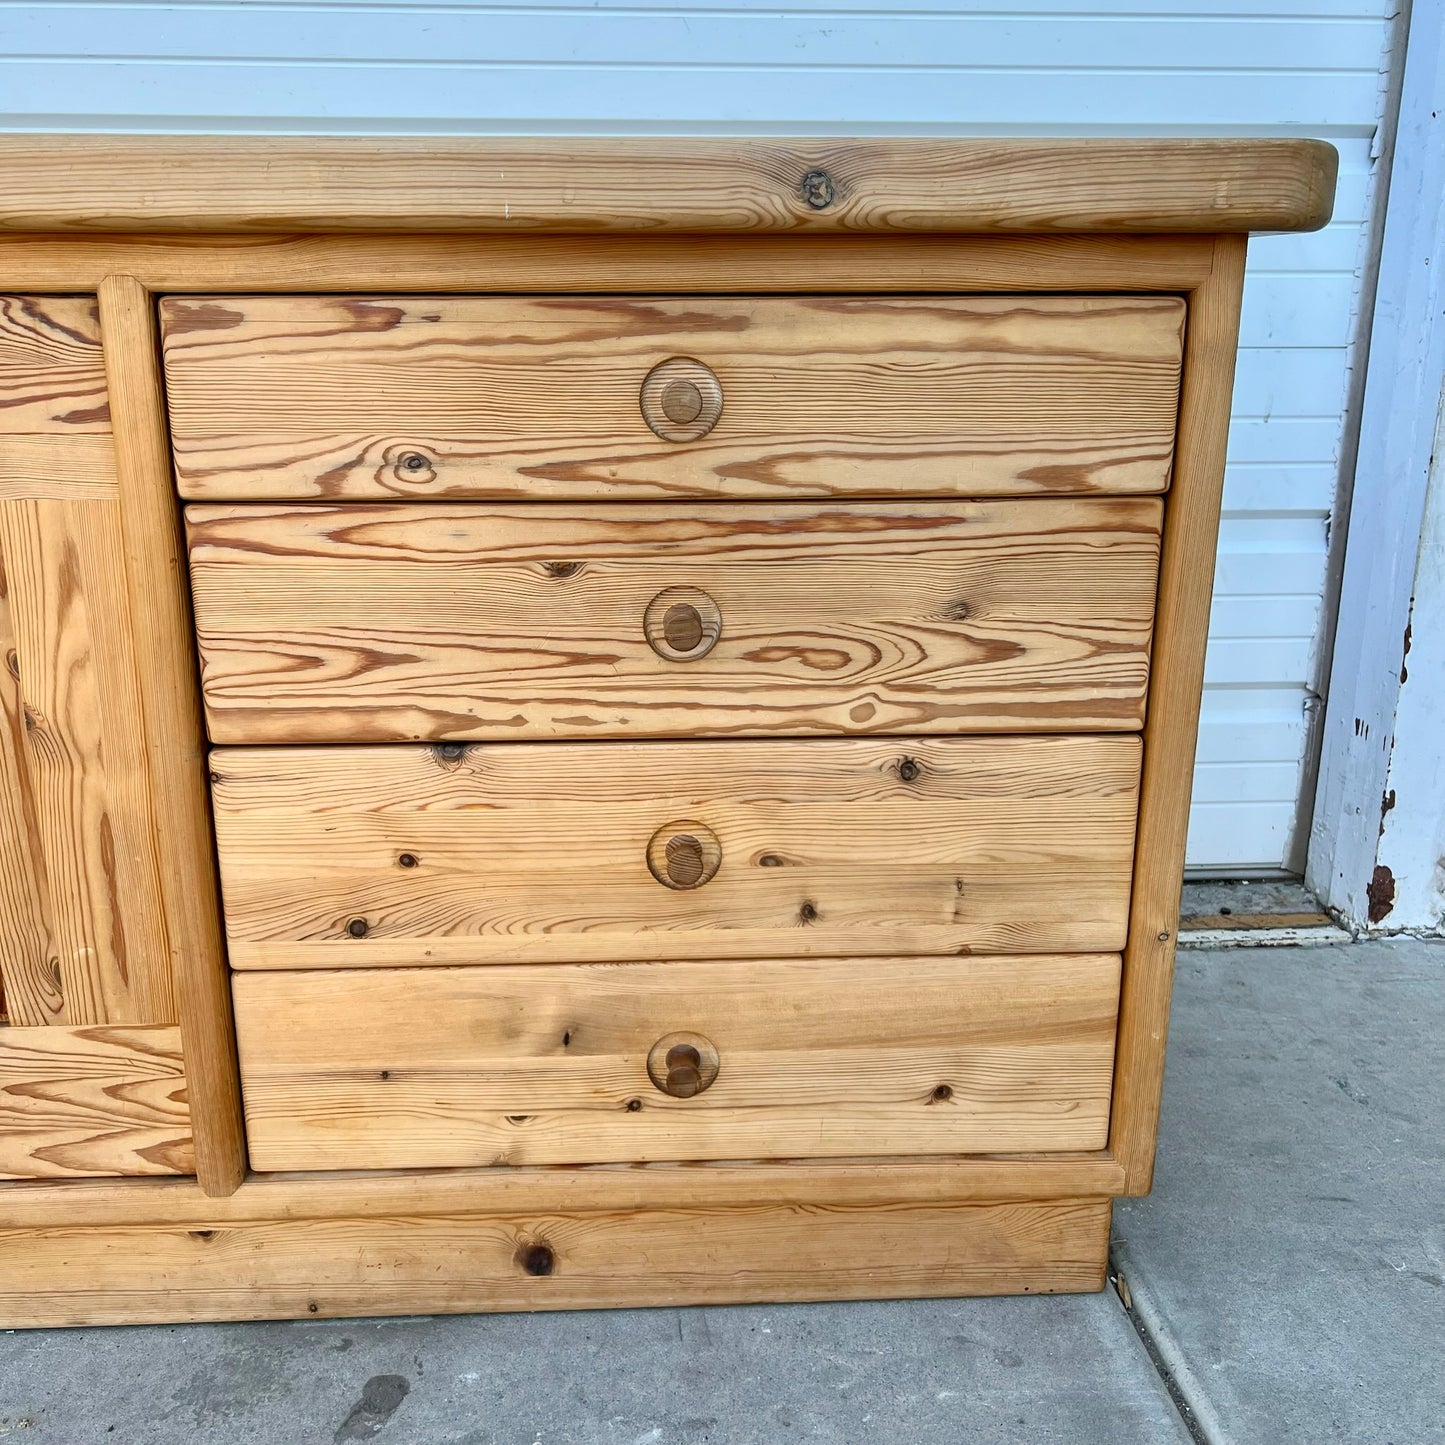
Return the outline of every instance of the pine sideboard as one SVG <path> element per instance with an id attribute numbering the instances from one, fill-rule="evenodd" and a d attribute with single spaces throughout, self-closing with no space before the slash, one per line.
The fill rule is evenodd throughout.
<path id="1" fill-rule="evenodd" d="M 0 139 L 0 1177 L 0 1326 L 1091 1290 L 1104 1283 L 1112 1199 L 1150 1188 L 1247 232 L 1320 227 L 1333 203 L 1334 151 L 1299 140 L 413 141 L 18 136 Z"/>

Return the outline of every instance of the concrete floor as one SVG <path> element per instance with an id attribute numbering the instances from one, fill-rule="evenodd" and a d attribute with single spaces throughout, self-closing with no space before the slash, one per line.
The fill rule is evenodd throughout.
<path id="1" fill-rule="evenodd" d="M 14 1333 L 0 1336 L 0 1433 L 42 1445 L 378 1442 L 383 1445 L 682 1445 L 686 1442 L 1064 1442 L 1093 1445 L 1212 1440 L 1269 1445 L 1408 1445 L 1445 1439 L 1445 1099 L 1445 945 L 1401 940 L 1347 946 L 1187 953 L 1181 956 L 1156 1193 L 1115 1211 L 1116 1257 L 1133 1315 L 1114 1293 L 1077 1297 Z"/>

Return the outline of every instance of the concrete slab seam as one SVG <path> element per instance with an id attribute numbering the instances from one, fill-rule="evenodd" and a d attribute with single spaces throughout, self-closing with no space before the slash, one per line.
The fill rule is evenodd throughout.
<path id="1" fill-rule="evenodd" d="M 1185 1358 L 1180 1344 L 1166 1323 L 1151 1290 L 1135 1269 L 1126 1243 L 1117 1239 L 1110 1244 L 1110 1281 L 1119 1303 L 1139 1335 L 1186 1429 L 1199 1445 L 1236 1445 L 1210 1401 L 1201 1380 Z"/>

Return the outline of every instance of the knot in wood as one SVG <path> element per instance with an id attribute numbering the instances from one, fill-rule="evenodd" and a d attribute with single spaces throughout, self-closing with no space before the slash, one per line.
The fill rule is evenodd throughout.
<path id="1" fill-rule="evenodd" d="M 520 1245 L 515 1257 L 518 1264 L 526 1273 L 535 1277 L 543 1277 L 551 1275 L 555 1268 L 555 1254 L 550 1246 L 539 1242 L 531 1242 Z"/>
<path id="2" fill-rule="evenodd" d="M 823 210 L 832 205 L 836 198 L 836 191 L 834 183 L 829 173 L 822 169 L 812 169 L 802 177 L 799 187 L 800 195 L 807 206 L 814 210 Z"/>

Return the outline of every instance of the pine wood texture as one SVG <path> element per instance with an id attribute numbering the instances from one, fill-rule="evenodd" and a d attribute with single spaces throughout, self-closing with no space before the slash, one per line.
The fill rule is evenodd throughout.
<path id="1" fill-rule="evenodd" d="M 1162 508 L 1156 499 L 1099 499 L 903 505 L 590 505 L 193 506 L 187 509 L 191 572 L 209 735 L 218 743 L 723 736 L 801 733 L 1033 731 L 1137 729 L 1143 717 Z M 671 643 L 664 627 L 683 625 Z"/>
<path id="2" fill-rule="evenodd" d="M 1149 1187 L 1243 252 L 1224 232 L 1322 225 L 1333 197 L 1333 149 L 1302 141 L 486 141 L 0 137 L 0 294 L 0 432 L 0 951 L 0 972 L 35 1026 L 0 1031 L 1 1110 L 97 1126 L 26 1144 L 20 1171 L 76 1174 L 0 1187 L 0 1325 L 1093 1289 L 1104 1283 L 1110 1195 Z M 158 362 L 155 292 L 185 325 L 169 337 L 182 472 L 198 501 L 270 503 L 234 525 L 335 504 L 516 503 L 581 517 L 670 503 L 695 530 L 698 512 L 912 511 L 1091 506 L 1165 519 L 1144 740 L 1131 736 L 894 737 L 222 748 L 212 756 L 240 995 L 293 1000 L 254 1036 L 263 1050 L 315 1034 L 318 1048 L 266 1085 L 311 1134 L 375 1148 L 561 1148 L 564 1136 L 634 1159 L 764 1132 L 750 1116 L 819 1112 L 844 1156 L 274 1174 L 247 1178 L 211 852 L 194 652 Z M 113 840 L 81 849 L 126 905 L 163 919 L 188 1059 L 181 1081 L 172 1011 L 157 1029 L 66 1016 L 45 817 L 94 820 L 100 782 Z M 696 613 L 643 610 L 635 664 L 695 681 L 725 663 L 738 603 L 684 577 Z M 697 440 L 668 441 L 647 427 L 642 378 L 671 357 L 692 357 L 717 375 L 722 412 Z M 502 569 L 562 563 L 535 595 L 618 609 L 641 564 L 531 551 Z M 76 786 L 38 788 L 36 687 L 100 730 L 103 774 L 65 737 Z M 988 1117 L 1088 1135 L 999 1157 L 947 1152 Z M 1138 665 L 1141 583 L 1128 582 L 1082 636 L 1101 658 L 1113 624 L 1120 668 Z M 429 556 L 434 600 L 397 635 L 410 646 L 454 626 L 468 589 Z M 935 588 L 945 569 L 890 541 L 893 570 L 866 578 L 875 604 Z M 649 1080 L 653 1045 L 682 1034 L 717 1052 L 717 1079 Z M 1066 605 L 1031 621 L 1058 629 L 1090 576 L 1082 552 L 1032 584 Z M 388 1013 L 423 1074 L 448 1039 L 450 1077 L 426 1082 L 367 1054 L 387 1042 Z M 199 1177 L 85 1178 L 88 1169 L 187 1167 L 182 1082 L 191 1099 Z M 133 849 L 114 787 L 149 810 L 152 859 Z M 323 1030 L 307 1000 L 343 990 L 355 1024 Z M 96 663 L 64 620 L 131 636 Z M 1013 543 L 987 575 L 1007 582 L 1033 555 Z M 858 1046 L 826 1046 L 834 999 Z M 368 633 L 369 675 L 404 673 Z M 818 580 L 796 611 L 842 605 Z M 127 953 L 129 1008 L 151 985 Z M 763 1041 L 742 1073 L 735 1029 Z M 260 626 L 246 638 L 270 659 L 283 650 Z M 923 1074 L 957 1062 L 939 1100 Z M 778 987 L 832 969 L 825 991 Z M 605 1034 L 599 1074 L 575 1060 Z M 346 588 L 308 573 L 326 607 Z M 142 1108 L 179 1111 L 128 1134 Z M 530 1106 L 559 1080 L 566 1108 Z M 462 996 L 433 1012 L 435 986 Z"/>
<path id="3" fill-rule="evenodd" d="M 136 672 L 137 661 L 122 577 L 115 567 L 120 541 L 110 414 L 96 305 L 92 297 L 0 297 L 0 645 L 6 658 L 0 685 L 0 972 L 10 1023 L 27 1026 L 169 1023 L 175 1015 Z"/>
<path id="4" fill-rule="evenodd" d="M 94 287 L 111 275 L 129 275 L 155 293 L 232 294 L 441 294 L 564 293 L 688 294 L 952 292 L 1187 292 L 1209 273 L 1213 244 L 1211 236 L 1023 234 L 1010 237 L 914 233 L 762 233 L 740 241 L 727 235 L 604 233 L 586 235 L 428 234 L 335 234 L 33 235 L 0 231 L 0 284 L 18 292 Z"/>
<path id="5" fill-rule="evenodd" d="M 851 1157 L 826 1160 L 757 1160 L 616 1165 L 492 1166 L 470 1169 L 252 1174 L 225 1199 L 204 1195 L 193 1179 L 173 1177 L 138 1180 L 92 1179 L 8 1182 L 0 1192 L 0 1231 L 166 1223 L 196 1228 L 290 1219 L 387 1219 L 468 1214 L 610 1211 L 694 1207 L 700 1198 L 720 1208 L 786 1202 L 797 1207 L 1000 1202 L 1111 1195 L 1122 1180 L 1122 1170 L 1106 1153 L 1055 1153 L 1006 1156 L 899 1156 L 883 1159 Z"/>
<path id="6" fill-rule="evenodd" d="M 1117 950 L 1125 940 L 1140 750 L 1137 737 L 896 739 L 224 749 L 212 753 L 216 826 L 232 967 L 275 969 L 537 962 Z M 682 891 L 661 885 L 648 868 L 649 841 L 660 826 L 700 822 L 721 842 L 722 866 L 706 886 Z"/>
<path id="7" fill-rule="evenodd" d="M 1323 141 L 1286 139 L 955 139 L 389 138 L 0 136 L 0 230 L 95 230 L 369 231 L 656 232 L 878 231 L 1203 233 L 1317 229 L 1329 216 L 1337 166 L 1336 151 Z"/>
<path id="8" fill-rule="evenodd" d="M 1156 647 L 1147 721 L 1135 873 L 1124 972 L 1110 1148 L 1129 1173 L 1128 1193 L 1148 1193 L 1152 1183 L 1195 754 L 1244 274 L 1245 241 L 1224 236 L 1217 241 L 1215 272 L 1192 297 L 1179 428 L 1180 468 L 1169 503 L 1160 576 L 1157 629 L 1163 645 Z"/>
<path id="9" fill-rule="evenodd" d="M 179 1031 L 173 1024 L 143 1026 L 53 1027 L 0 1027 L 0 1178 L 74 1179 L 87 1176 L 189 1174 L 194 1169 Z"/>
<path id="10" fill-rule="evenodd" d="M 108 436 L 111 426 L 96 304 L 92 296 L 0 296 L 0 412 L 4 436 L 73 438 L 77 436 Z"/>
<path id="11" fill-rule="evenodd" d="M 109 565 L 116 584 L 124 586 L 126 614 L 138 645 L 135 652 L 169 961 L 178 986 L 178 1009 L 185 1049 L 198 1178 L 209 1194 L 234 1191 L 244 1174 L 244 1145 L 228 978 L 220 921 L 191 616 L 185 580 L 181 519 L 174 492 L 162 392 L 153 297 L 132 277 L 116 276 L 102 281 L 98 294 L 108 388 L 114 418 L 120 535 Z"/>
<path id="12" fill-rule="evenodd" d="M 486 1214 L 462 1207 L 451 1215 L 415 1218 L 404 1207 L 392 1218 L 275 1218 L 238 1224 L 54 1227 L 0 1232 L 0 1328 L 116 1323 L 362 1316 L 788 1301 L 1066 1293 L 1098 1290 L 1104 1284 L 1111 1207 L 1107 1198 L 972 1204 L 795 1205 L 786 1201 L 724 1208 L 700 1199 L 690 1207 L 578 1212 L 550 1206 L 526 1213 Z"/>
<path id="13" fill-rule="evenodd" d="M 456 298 L 255 296 L 166 299 L 162 308 L 168 394 L 181 495 L 197 500 L 915 496 L 1162 491 L 1169 482 L 1185 304 L 1177 297 Z M 656 436 L 644 418 L 641 390 L 656 365 L 679 356 L 699 360 L 715 373 L 722 390 L 721 418 L 701 439 L 679 443 Z"/>
<path id="14" fill-rule="evenodd" d="M 1102 1147 L 1106 1136 L 1119 970 L 1117 955 L 1036 958 L 906 959 L 637 964 L 253 974 L 235 978 L 236 1013 L 251 1160 L 264 1170 L 363 1169 L 710 1159 L 1076 1150 Z M 676 1098 L 650 1077 L 649 1055 L 657 1040 L 695 1034 L 715 1058 L 715 1078 L 702 1089 Z"/>

